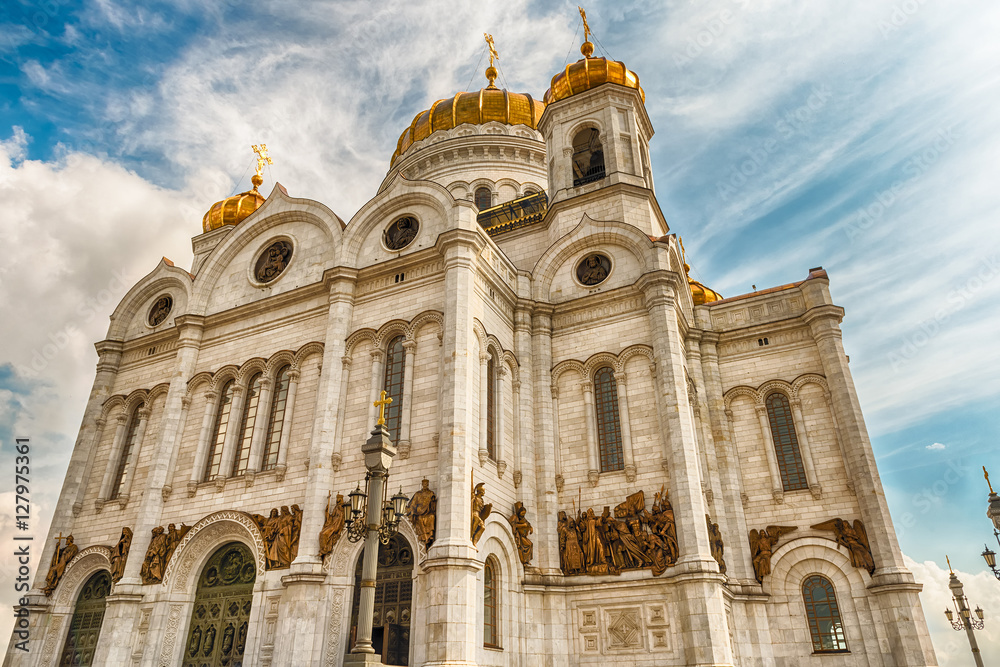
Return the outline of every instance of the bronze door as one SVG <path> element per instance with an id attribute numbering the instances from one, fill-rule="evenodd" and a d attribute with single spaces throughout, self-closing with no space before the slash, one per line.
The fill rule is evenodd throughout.
<path id="1" fill-rule="evenodd" d="M 372 642 L 373 648 L 382 658 L 383 664 L 402 666 L 408 665 L 412 593 L 413 551 L 405 539 L 397 533 L 387 544 L 379 546 L 378 567 L 376 582 Z M 356 568 L 350 640 L 348 644 L 348 653 L 353 648 L 356 637 L 360 600 L 360 588 L 363 559 L 363 551 Z"/>
<path id="2" fill-rule="evenodd" d="M 189 634 L 182 663 L 183 667 L 242 667 L 246 643 L 248 624 L 252 603 L 252 591 L 256 573 L 255 563 L 249 549 L 240 543 L 230 543 L 216 551 L 205 566 L 199 582 L 191 620 Z"/>
<path id="3" fill-rule="evenodd" d="M 60 667 L 92 665 L 94 653 L 101 629 L 106 604 L 105 600 L 111 586 L 110 574 L 106 571 L 99 571 L 86 582 L 77 599 L 69 631 L 59 663 Z"/>

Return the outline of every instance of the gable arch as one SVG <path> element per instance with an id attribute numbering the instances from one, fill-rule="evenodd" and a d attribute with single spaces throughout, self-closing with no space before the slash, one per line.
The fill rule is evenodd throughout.
<path id="1" fill-rule="evenodd" d="M 569 371 L 575 371 L 580 375 L 582 380 L 588 377 L 587 372 L 583 363 L 576 360 L 571 359 L 562 361 L 553 368 L 552 373 L 552 386 L 557 387 L 560 379 L 563 374 Z"/>
<path id="2" fill-rule="evenodd" d="M 261 581 L 265 571 L 265 549 L 262 535 L 251 517 L 245 513 L 231 510 L 227 510 L 210 514 L 198 521 L 187 533 L 178 545 L 168 564 L 160 587 L 171 594 L 194 598 L 199 574 L 214 552 L 224 544 L 235 541 L 243 543 L 252 552 L 257 570 L 257 582 Z"/>
<path id="3" fill-rule="evenodd" d="M 409 328 L 409 337 L 414 339 L 422 327 L 428 324 L 433 323 L 438 326 L 439 332 L 443 332 L 443 325 L 444 321 L 442 312 L 430 310 L 424 311 L 416 316 L 411 321 Z"/>
<path id="4" fill-rule="evenodd" d="M 153 388 L 149 390 L 146 400 L 147 408 L 151 407 L 154 400 L 155 400 L 161 396 L 166 396 L 170 387 L 169 383 L 161 383 L 154 386 Z"/>
<path id="5" fill-rule="evenodd" d="M 584 371 L 585 375 L 588 379 L 592 379 L 595 372 L 599 369 L 605 367 L 611 367 L 613 371 L 618 371 L 618 356 L 611 353 L 603 352 L 599 352 L 588 358 L 584 365 Z"/>
<path id="6" fill-rule="evenodd" d="M 782 393 L 790 402 L 796 399 L 795 393 L 791 384 L 782 380 L 772 380 L 764 383 L 757 389 L 757 399 L 759 405 L 764 405 L 768 397 L 775 393 Z"/>
<path id="7" fill-rule="evenodd" d="M 237 385 L 240 383 L 240 377 L 239 368 L 232 363 L 221 368 L 212 375 L 211 387 L 210 391 L 218 393 L 228 380 L 234 380 Z"/>
<path id="8" fill-rule="evenodd" d="M 204 384 L 210 385 L 208 391 L 214 391 L 213 374 L 206 371 L 202 371 L 193 376 L 187 383 L 187 390 L 186 394 L 191 397 L 197 388 Z"/>
<path id="9" fill-rule="evenodd" d="M 580 120 L 566 128 L 564 137 L 566 146 L 573 147 L 573 141 L 580 132 L 586 129 L 596 129 L 598 132 L 598 138 L 602 145 L 606 145 L 607 141 L 607 133 L 603 124 L 597 118 L 589 117 Z"/>
<path id="10" fill-rule="evenodd" d="M 617 365 L 614 370 L 624 372 L 625 366 L 632 358 L 641 356 L 646 358 L 651 367 L 655 367 L 655 361 L 652 348 L 646 345 L 639 344 L 628 347 L 618 354 Z"/>
<path id="11" fill-rule="evenodd" d="M 377 348 L 377 335 L 374 329 L 365 328 L 356 331 L 349 336 L 345 342 L 345 358 L 351 358 L 355 348 L 361 341 L 367 341 L 371 344 L 373 348 Z"/>
<path id="12" fill-rule="evenodd" d="M 266 360 L 260 357 L 255 357 L 245 361 L 240 367 L 236 379 L 238 385 L 246 385 L 251 377 L 257 373 L 265 374 L 267 368 L 267 364 Z"/>
<path id="13" fill-rule="evenodd" d="M 380 327 L 375 338 L 375 344 L 377 348 L 382 349 L 391 341 L 399 336 L 403 336 L 405 340 L 409 338 L 409 323 L 403 320 L 391 320 Z"/>
<path id="14" fill-rule="evenodd" d="M 829 396 L 829 387 L 825 377 L 821 375 L 809 373 L 800 376 L 791 383 L 791 389 L 795 397 L 798 398 L 803 387 L 810 384 L 814 384 L 820 387 L 823 391 L 825 395 Z"/>
<path id="15" fill-rule="evenodd" d="M 139 280 L 124 296 L 112 314 L 107 336 L 108 340 L 125 341 L 130 327 L 137 317 L 144 317 L 146 304 L 165 291 L 172 295 L 183 297 L 175 300 L 169 316 L 170 320 L 188 312 L 193 284 L 192 276 L 186 271 L 175 266 L 167 258 L 162 258 L 156 267 L 148 274 Z M 157 329 L 165 326 L 161 323 Z"/>
<path id="16" fill-rule="evenodd" d="M 747 397 L 756 406 L 762 404 L 759 393 L 756 389 L 743 385 L 732 388 L 725 392 L 724 397 L 725 410 L 731 410 L 731 405 L 734 400 L 739 397 Z"/>
<path id="17" fill-rule="evenodd" d="M 326 349 L 324 343 L 315 341 L 307 343 L 301 347 L 294 354 L 290 363 L 295 370 L 300 369 L 304 361 L 311 356 L 319 354 L 321 357 Z M 283 352 L 279 352 L 270 359 L 269 364 L 275 370 L 281 366 L 284 360 Z"/>

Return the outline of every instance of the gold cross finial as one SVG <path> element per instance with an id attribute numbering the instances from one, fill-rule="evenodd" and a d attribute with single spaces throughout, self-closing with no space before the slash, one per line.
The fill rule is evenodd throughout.
<path id="1" fill-rule="evenodd" d="M 988 484 L 990 491 L 991 494 L 995 493 L 990 482 L 987 470 L 986 470 L 985 466 L 983 466 L 984 476 Z"/>
<path id="2" fill-rule="evenodd" d="M 263 181 L 262 175 L 265 164 L 269 165 L 274 163 L 268 153 L 266 144 L 262 144 L 258 145 L 252 145 L 252 149 L 257 155 L 257 163 L 254 177 L 252 178 L 252 182 L 254 185 L 254 191 Z"/>
<path id="3" fill-rule="evenodd" d="M 494 37 L 490 34 L 484 33 L 484 37 L 488 46 L 490 53 L 490 67 L 494 66 L 494 61 L 500 58 L 495 46 Z"/>
<path id="4" fill-rule="evenodd" d="M 948 564 L 950 573 L 953 574 L 954 574 L 950 561 L 949 557 L 946 554 L 946 561 Z"/>
<path id="5" fill-rule="evenodd" d="M 387 396 L 387 392 L 383 390 L 380 395 L 380 400 L 374 402 L 373 405 L 379 408 L 379 417 L 377 423 L 378 427 L 386 424 L 385 417 L 385 408 L 394 401 L 392 398 Z"/>
<path id="6" fill-rule="evenodd" d="M 592 31 L 590 29 L 585 10 L 581 7 L 577 6 L 583 22 L 585 34 L 584 35 L 584 42 L 581 48 L 582 54 L 587 58 L 591 57 L 594 51 L 594 45 L 589 41 L 589 37 Z"/>

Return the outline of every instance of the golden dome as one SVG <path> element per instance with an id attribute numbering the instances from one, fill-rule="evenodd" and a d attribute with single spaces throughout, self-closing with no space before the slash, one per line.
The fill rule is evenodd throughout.
<path id="1" fill-rule="evenodd" d="M 583 59 L 566 66 L 565 70 L 552 77 L 550 88 L 544 95 L 544 103 L 549 104 L 607 83 L 612 83 L 632 88 L 638 91 L 643 102 L 645 101 L 645 94 L 640 85 L 638 76 L 619 61 L 610 61 L 604 58 L 595 58 L 590 55 L 593 51 L 593 45 L 586 41 L 581 51 L 586 55 Z"/>
<path id="2" fill-rule="evenodd" d="M 722 300 L 722 295 L 701 283 L 695 280 L 688 275 L 687 277 L 693 300 L 695 306 L 702 305 Z M 690 272 L 690 266 L 685 263 L 684 266 L 686 274 Z"/>
<path id="3" fill-rule="evenodd" d="M 401 134 L 391 161 L 392 165 L 413 143 L 423 140 L 436 131 L 452 129 L 462 124 L 482 124 L 495 121 L 509 125 L 525 125 L 535 130 L 545 107 L 544 103 L 527 94 L 513 93 L 494 87 L 492 83 L 489 87 L 473 92 L 460 92 L 451 98 L 438 100 L 428 109 L 417 114 L 408 128 Z"/>
<path id="4" fill-rule="evenodd" d="M 225 225 L 236 225 L 245 219 L 254 212 L 264 203 L 265 199 L 258 191 L 258 187 L 262 182 L 261 177 L 255 174 L 252 178 L 253 188 L 249 191 L 232 196 L 215 203 L 203 217 L 203 231 L 207 232 L 217 229 Z"/>

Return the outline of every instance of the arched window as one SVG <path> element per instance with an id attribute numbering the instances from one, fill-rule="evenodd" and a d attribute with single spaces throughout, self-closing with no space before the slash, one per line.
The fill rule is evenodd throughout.
<path id="1" fill-rule="evenodd" d="M 404 336 L 398 336 L 389 342 L 387 349 L 383 388 L 392 402 L 386 407 L 385 414 L 386 425 L 390 439 L 394 442 L 398 441 L 403 393 L 405 354 L 405 349 L 403 345 Z"/>
<path id="2" fill-rule="evenodd" d="M 624 462 L 617 388 L 613 369 L 609 367 L 602 367 L 596 371 L 594 378 L 597 426 L 599 449 L 600 466 L 601 472 L 617 471 L 624 469 Z"/>
<path id="3" fill-rule="evenodd" d="M 244 403 L 240 434 L 237 440 L 238 444 L 238 449 L 233 461 L 231 477 L 245 473 L 248 467 L 252 440 L 259 404 L 262 373 L 257 373 L 249 380 L 247 393 Z"/>
<path id="4" fill-rule="evenodd" d="M 234 381 L 230 379 L 223 387 L 220 393 L 219 403 L 216 410 L 216 422 L 206 462 L 204 477 L 206 481 L 218 475 L 229 421 L 233 395 Z"/>
<path id="5" fill-rule="evenodd" d="M 599 130 L 592 128 L 585 128 L 576 134 L 573 140 L 573 154 L 572 158 L 574 181 L 574 186 L 579 186 L 605 178 L 605 166 L 603 148 L 599 138 Z"/>
<path id="6" fill-rule="evenodd" d="M 70 627 L 60 659 L 59 666 L 91 665 L 105 613 L 106 601 L 111 585 L 111 578 L 108 571 L 102 570 L 90 577 L 84 585 L 77 599 Z"/>
<path id="7" fill-rule="evenodd" d="M 814 652 L 847 652 L 848 648 L 834 589 L 830 581 L 820 575 L 812 575 L 805 580 L 802 590 L 813 646 Z"/>
<path id="8" fill-rule="evenodd" d="M 496 370 L 492 353 L 487 361 L 487 389 L 486 396 L 487 426 L 487 451 L 490 460 L 496 461 L 496 403 L 495 398 Z"/>
<path id="9" fill-rule="evenodd" d="M 475 204 L 480 211 L 490 208 L 492 205 L 492 193 L 490 188 L 484 186 L 476 189 L 475 194 Z"/>
<path id="10" fill-rule="evenodd" d="M 492 558 L 488 558 L 485 564 L 483 572 L 483 642 L 486 647 L 500 647 L 500 641 L 498 611 L 498 604 L 499 584 L 498 569 L 495 562 Z"/>
<path id="11" fill-rule="evenodd" d="M 795 431 L 792 414 L 788 399 L 782 392 L 774 392 L 768 396 L 765 401 L 780 474 L 784 491 L 789 491 L 808 488 L 808 484 Z"/>
<path id="12" fill-rule="evenodd" d="M 282 432 L 285 425 L 285 413 L 289 382 L 290 366 L 286 365 L 277 372 L 269 419 L 264 454 L 263 452 L 261 470 L 269 470 L 274 468 L 277 464 Z"/>
<path id="13" fill-rule="evenodd" d="M 111 488 L 111 494 L 110 499 L 114 500 L 119 497 L 126 487 L 128 471 L 135 447 L 137 431 L 140 420 L 139 411 L 141 406 L 137 406 L 133 411 L 131 416 L 129 422 L 121 452 L 115 478 Z"/>

